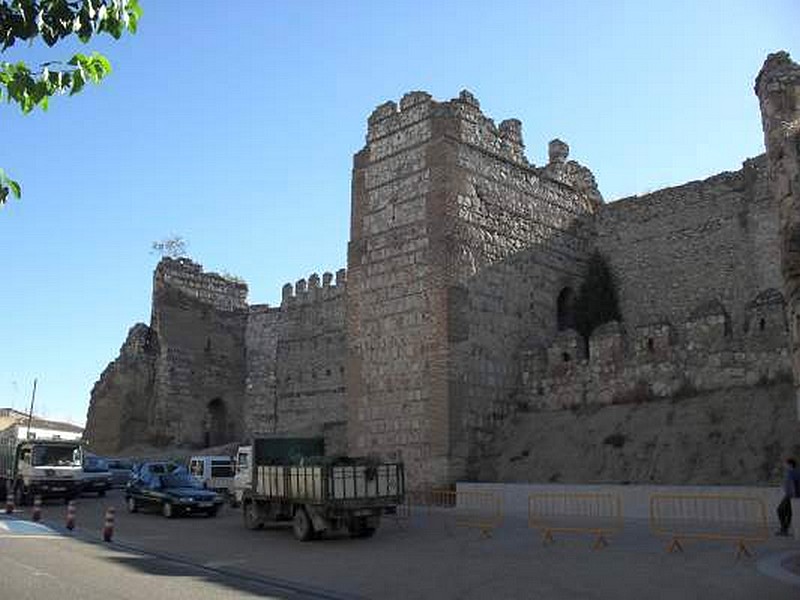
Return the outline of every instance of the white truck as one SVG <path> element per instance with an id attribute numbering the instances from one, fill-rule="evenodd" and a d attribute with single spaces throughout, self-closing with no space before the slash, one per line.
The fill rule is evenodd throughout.
<path id="1" fill-rule="evenodd" d="M 252 482 L 251 466 L 252 446 L 249 445 L 245 446 L 240 446 L 237 451 L 235 462 L 235 468 L 232 494 L 230 500 L 231 506 L 236 507 L 241 505 L 243 497 L 245 491 L 250 489 Z"/>
<path id="2" fill-rule="evenodd" d="M 62 499 L 66 502 L 78 496 L 83 489 L 83 474 L 82 465 L 83 451 L 79 440 L 27 439 L 20 439 L 20 428 L 13 426 L 0 432 L 0 493 L 12 492 L 16 505 L 24 505 L 33 501 L 34 497 Z"/>
<path id="3" fill-rule="evenodd" d="M 352 537 L 371 537 L 377 529 L 382 515 L 394 513 L 404 497 L 404 471 L 402 463 L 382 463 L 360 458 L 344 458 L 336 459 L 324 457 L 324 441 L 319 438 L 264 438 L 253 440 L 251 458 L 251 482 L 249 488 L 243 490 L 242 497 L 244 524 L 248 529 L 259 529 L 269 522 L 292 521 L 294 536 L 302 542 L 322 536 L 325 532 L 347 530 Z"/>
<path id="4" fill-rule="evenodd" d="M 223 495 L 230 496 L 233 494 L 234 482 L 234 470 L 233 459 L 229 456 L 215 455 L 217 456 L 192 456 L 189 462 L 189 473 L 194 480 L 205 488 L 211 490 L 215 491 Z"/>

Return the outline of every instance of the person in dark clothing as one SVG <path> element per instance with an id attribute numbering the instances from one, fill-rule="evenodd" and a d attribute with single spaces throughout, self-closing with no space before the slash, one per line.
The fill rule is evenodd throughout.
<path id="1" fill-rule="evenodd" d="M 793 458 L 788 458 L 785 462 L 785 471 L 783 483 L 783 498 L 779 504 L 777 510 L 778 517 L 780 524 L 780 529 L 776 535 L 788 536 L 792 518 L 791 501 L 792 498 L 800 498 L 800 472 L 797 468 L 797 461 Z"/>

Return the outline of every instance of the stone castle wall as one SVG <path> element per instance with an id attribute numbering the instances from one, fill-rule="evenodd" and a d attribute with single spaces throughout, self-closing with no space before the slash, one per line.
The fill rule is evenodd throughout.
<path id="1" fill-rule="evenodd" d="M 797 414 L 800 419 L 800 65 L 792 61 L 787 52 L 777 52 L 768 56 L 756 80 L 754 90 L 759 99 L 767 158 L 768 178 L 771 192 L 778 206 L 780 230 L 780 264 L 790 326 Z"/>
<path id="2" fill-rule="evenodd" d="M 471 474 L 498 420 L 515 411 L 540 411 L 645 401 L 734 387 L 779 383 L 788 377 L 791 365 L 789 320 L 796 319 L 796 287 L 785 285 L 786 274 L 795 272 L 792 217 L 785 214 L 794 189 L 784 158 L 796 159 L 796 149 L 767 135 L 770 155 L 746 161 L 741 170 L 605 205 L 590 170 L 569 158 L 569 147 L 559 139 L 550 142 L 548 164 L 537 167 L 526 159 L 521 122 L 510 118 L 496 126 L 469 91 L 441 103 L 421 91 L 377 107 L 369 118 L 365 147 L 354 156 L 348 269 L 284 286 L 281 306 L 247 305 L 247 286 L 212 273 L 186 259 L 164 259 L 155 270 L 151 326 L 137 326 L 93 390 L 86 435 L 99 448 L 139 443 L 198 446 L 262 435 L 325 435 L 329 451 L 404 460 L 410 487 L 443 484 Z M 601 252 L 615 276 L 622 322 L 606 323 L 585 341 L 574 332 L 575 316 L 570 307 L 584 277 L 588 256 Z M 786 85 L 761 99 L 775 119 L 785 112 Z"/>
<path id="3" fill-rule="evenodd" d="M 151 433 L 155 442 L 192 446 L 217 445 L 241 437 L 243 430 L 243 412 L 245 365 L 245 329 L 247 318 L 246 285 L 226 279 L 214 273 L 204 273 L 201 266 L 187 259 L 162 259 L 154 275 L 151 325 L 159 341 L 159 354 L 156 364 L 154 388 L 155 399 L 151 413 Z"/>
<path id="4" fill-rule="evenodd" d="M 329 447 L 342 448 L 340 429 L 346 420 L 344 377 L 345 349 L 345 312 L 346 272 L 343 268 L 336 275 L 324 273 L 321 280 L 316 274 L 297 282 L 293 288 L 290 284 L 284 285 L 281 307 L 251 306 L 247 332 L 248 375 L 246 388 L 247 409 L 246 428 L 248 436 L 275 435 L 325 436 Z"/>
<path id="5" fill-rule="evenodd" d="M 351 449 L 402 457 L 409 466 L 409 478 L 416 484 L 444 482 L 467 472 L 472 432 L 497 405 L 509 403 L 519 379 L 518 359 L 521 347 L 548 327 L 555 327 L 550 317 L 560 284 L 578 279 L 589 241 L 588 219 L 600 200 L 589 171 L 566 159 L 565 145 L 559 146 L 549 166 L 538 170 L 525 159 L 520 123 L 513 118 L 496 125 L 480 111 L 478 102 L 468 91 L 449 102 L 435 102 L 424 91 L 405 95 L 398 106 L 392 102 L 379 106 L 370 118 L 366 148 L 356 155 L 353 179 L 351 241 L 348 261 L 351 286 L 348 296 L 348 374 L 349 429 Z"/>
<path id="6" fill-rule="evenodd" d="M 781 288 L 778 206 L 769 192 L 765 156 L 744 162 L 742 170 L 608 204 L 599 211 L 597 222 L 597 247 L 610 263 L 619 289 L 620 307 L 625 321 L 636 326 L 666 320 L 676 324 L 685 320 L 691 311 L 712 300 L 720 301 L 731 317 L 733 327 L 743 329 L 745 305 L 764 289 Z"/>

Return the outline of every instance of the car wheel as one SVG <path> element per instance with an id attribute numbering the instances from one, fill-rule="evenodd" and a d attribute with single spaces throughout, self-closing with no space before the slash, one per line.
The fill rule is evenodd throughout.
<path id="1" fill-rule="evenodd" d="M 164 502 L 162 505 L 162 512 L 163 516 L 169 519 L 175 517 L 175 511 L 171 502 Z"/>
<path id="2" fill-rule="evenodd" d="M 135 498 L 130 495 L 126 500 L 127 509 L 129 513 L 134 513 L 138 512 L 138 505 Z"/>
<path id="3" fill-rule="evenodd" d="M 106 496 L 106 490 L 102 490 L 98 492 L 98 497 L 100 497 L 101 498 Z"/>
<path id="4" fill-rule="evenodd" d="M 310 519 L 305 509 L 300 507 L 296 510 L 293 522 L 293 532 L 296 539 L 300 541 L 308 541 L 314 538 L 314 530 Z"/>
<path id="5" fill-rule="evenodd" d="M 212 508 L 207 511 L 206 514 L 207 517 L 210 518 L 216 517 L 218 513 L 218 508 Z"/>
<path id="6" fill-rule="evenodd" d="M 249 501 L 251 502 L 245 502 L 243 506 L 243 514 L 244 524 L 247 529 L 253 530 L 262 529 L 263 527 L 263 522 L 258 507 L 255 502 Z"/>

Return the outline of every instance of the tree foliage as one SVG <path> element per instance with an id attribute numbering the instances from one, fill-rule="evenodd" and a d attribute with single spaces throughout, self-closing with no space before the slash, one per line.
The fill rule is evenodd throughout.
<path id="1" fill-rule="evenodd" d="M 73 35 L 85 44 L 96 35 L 107 34 L 118 40 L 126 31 L 135 34 L 142 11 L 137 0 L 0 0 L 0 53 L 20 42 L 30 43 L 39 38 L 49 47 Z M 111 64 L 106 57 L 96 52 L 86 54 L 77 53 L 65 61 L 49 61 L 33 67 L 22 61 L 14 63 L 0 61 L 0 101 L 18 105 L 26 115 L 37 107 L 47 111 L 51 97 L 66 94 L 73 95 L 81 91 L 87 83 L 98 83 L 111 72 Z M 0 206 L 6 201 L 9 195 L 20 198 L 21 186 L 0 169 Z"/>
<path id="2" fill-rule="evenodd" d="M 587 264 L 585 277 L 580 287 L 575 303 L 575 319 L 577 331 L 587 340 L 593 331 L 602 324 L 615 320 L 621 321 L 621 314 L 619 308 L 617 291 L 613 273 L 605 258 L 599 251 L 595 251 L 590 257 Z"/>

